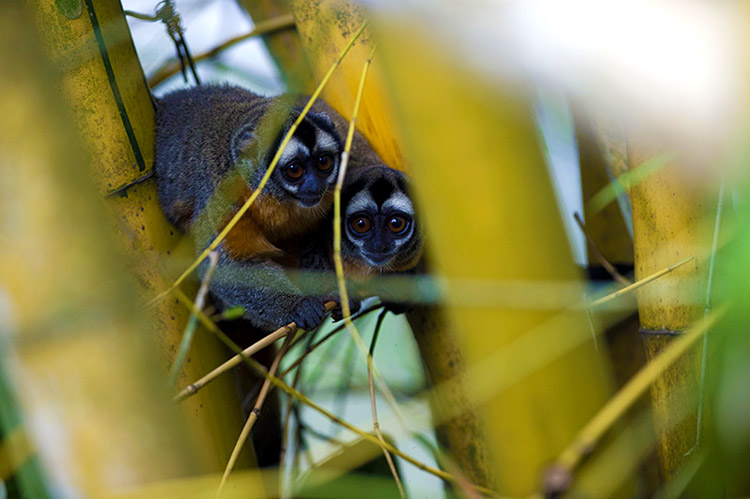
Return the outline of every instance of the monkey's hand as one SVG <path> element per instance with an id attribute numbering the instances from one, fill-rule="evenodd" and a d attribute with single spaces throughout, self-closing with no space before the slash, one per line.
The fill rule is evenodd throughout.
<path id="1" fill-rule="evenodd" d="M 296 323 L 297 327 L 306 331 L 312 330 L 322 324 L 326 313 L 324 305 L 324 301 L 319 298 L 313 297 L 303 297 L 290 314 L 285 324 L 292 322 Z"/>
<path id="2" fill-rule="evenodd" d="M 270 261 L 260 259 L 249 261 L 234 261 L 222 252 L 219 264 L 210 285 L 210 291 L 224 308 L 240 305 L 244 308 L 244 317 L 256 327 L 266 331 L 272 331 L 293 322 L 301 329 L 310 330 L 320 325 L 325 317 L 324 300 L 320 297 L 306 295 L 289 280 L 281 267 Z"/>
<path id="3" fill-rule="evenodd" d="M 338 305 L 332 310 L 331 315 L 333 321 L 339 321 L 343 319 L 343 310 L 341 304 L 340 296 L 336 294 L 328 297 L 328 301 L 335 301 Z M 349 296 L 349 302 L 350 314 L 353 315 L 359 311 L 361 307 L 361 302 L 356 298 Z"/>

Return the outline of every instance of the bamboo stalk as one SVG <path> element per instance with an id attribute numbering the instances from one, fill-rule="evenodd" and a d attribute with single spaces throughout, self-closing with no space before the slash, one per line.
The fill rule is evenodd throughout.
<path id="1" fill-rule="evenodd" d="M 546 484 L 547 488 L 546 492 L 553 493 L 560 492 L 560 484 L 569 483 L 576 468 L 581 462 L 583 458 L 592 452 L 601 438 L 649 388 L 665 371 L 669 369 L 683 356 L 726 314 L 728 307 L 724 306 L 719 308 L 664 349 L 661 354 L 655 357 L 609 400 L 602 408 L 584 427 L 578 434 L 573 442 L 560 455 L 550 469 L 548 476 L 555 477 L 554 481 Z"/>
<path id="2" fill-rule="evenodd" d="M 200 286 L 196 298 L 194 306 L 182 337 L 174 363 L 170 371 L 168 383 L 170 387 L 174 387 L 180 371 L 189 351 L 197 323 L 197 318 L 195 314 L 195 310 L 202 310 L 204 306 L 206 297 L 208 292 L 208 288 L 219 261 L 219 254 L 215 251 L 209 254 L 209 266 Z"/>

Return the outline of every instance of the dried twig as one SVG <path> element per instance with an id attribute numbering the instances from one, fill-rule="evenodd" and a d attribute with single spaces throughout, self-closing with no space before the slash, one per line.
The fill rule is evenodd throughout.
<path id="1" fill-rule="evenodd" d="M 174 399 L 177 402 L 197 393 L 198 391 L 221 375 L 238 365 L 243 361 L 243 356 L 249 357 L 283 337 L 289 336 L 297 331 L 297 325 L 293 322 L 276 330 L 248 347 L 239 354 L 231 358 L 198 380 L 185 387 Z M 336 303 L 332 301 L 325 304 L 325 311 L 329 312 L 336 307 Z"/>
<path id="2" fill-rule="evenodd" d="M 346 328 L 346 324 L 345 323 L 336 327 L 320 340 L 315 343 L 308 349 L 294 362 L 282 372 L 281 377 L 285 376 L 295 368 L 300 365 L 305 358 L 331 337 Z M 352 318 L 357 319 L 383 307 L 383 304 L 375 304 L 361 311 Z"/>
<path id="3" fill-rule="evenodd" d="M 258 374 L 269 380 L 272 384 L 322 415 L 328 419 L 376 445 L 381 446 L 381 442 L 370 433 L 360 429 L 322 407 L 297 390 L 291 387 L 275 376 L 270 375 L 267 369 L 254 359 L 243 354 L 241 348 L 224 333 L 201 311 L 197 311 L 198 320 L 211 332 L 217 336 L 226 346 L 239 355 L 246 364 Z M 418 468 L 451 483 L 456 483 L 457 479 L 451 474 L 439 469 L 429 466 L 406 454 L 386 442 L 385 447 L 391 453 L 398 456 Z M 485 487 L 471 484 L 472 488 L 484 494 L 495 496 L 495 492 Z M 175 295 L 178 300 L 186 304 L 191 303 L 188 297 L 180 290 L 176 288 Z"/>
<path id="4" fill-rule="evenodd" d="M 257 23 L 250 32 L 230 39 L 212 49 L 193 57 L 194 62 L 199 62 L 203 60 L 213 58 L 223 51 L 241 42 L 251 38 L 271 34 L 285 29 L 294 28 L 295 24 L 292 13 L 287 15 L 283 15 Z M 176 60 L 170 60 L 157 69 L 148 79 L 148 85 L 153 88 L 181 70 L 180 62 Z M 131 13 L 132 16 L 142 19 L 137 13 Z"/>
<path id="5" fill-rule="evenodd" d="M 260 413 L 266 398 L 271 388 L 270 378 L 266 378 L 262 386 L 255 404 L 242 430 L 233 450 L 224 472 L 218 491 L 217 496 L 221 494 L 232 471 L 242 448 L 246 440 Z M 287 336 L 280 350 L 276 356 L 268 372 L 269 376 L 274 376 L 278 369 L 281 360 L 287 351 L 290 344 L 291 336 Z"/>
<path id="6" fill-rule="evenodd" d="M 631 285 L 631 281 L 619 273 L 616 269 L 604 256 L 600 251 L 592 237 L 588 232 L 584 223 L 579 213 L 574 213 L 574 217 L 582 232 L 588 240 L 591 249 L 595 257 L 609 274 L 617 281 L 625 286 Z"/>
<path id="7" fill-rule="evenodd" d="M 631 292 L 652 281 L 670 272 L 695 259 L 694 255 L 669 266 L 646 277 L 610 294 L 604 296 L 589 303 L 587 307 L 594 307 L 599 306 L 627 293 Z"/>
<path id="8" fill-rule="evenodd" d="M 180 371 L 190 349 L 195 330 L 197 323 L 196 310 L 202 310 L 204 306 L 209 286 L 218 263 L 219 257 L 218 253 L 214 251 L 209 254 L 209 265 L 198 292 L 188 321 L 174 362 L 169 374 L 169 386 L 173 387 L 175 384 Z"/>

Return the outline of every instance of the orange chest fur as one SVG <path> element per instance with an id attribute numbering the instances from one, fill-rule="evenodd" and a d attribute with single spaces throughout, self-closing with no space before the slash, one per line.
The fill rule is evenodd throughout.
<path id="1" fill-rule="evenodd" d="M 303 237 L 318 230 L 332 203 L 332 196 L 329 192 L 316 207 L 306 208 L 291 200 L 287 202 L 278 201 L 271 196 L 261 194 L 232 230 L 228 233 L 224 243 L 226 252 L 234 259 L 241 260 L 252 258 L 270 258 L 280 262 L 293 257 Z M 247 187 L 242 194 L 239 205 L 243 204 L 253 192 Z"/>

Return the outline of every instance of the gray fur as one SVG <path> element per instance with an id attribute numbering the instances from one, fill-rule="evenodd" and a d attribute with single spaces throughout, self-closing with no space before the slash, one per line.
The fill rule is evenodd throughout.
<path id="1" fill-rule="evenodd" d="M 289 110 L 295 102 L 290 97 L 266 98 L 236 87 L 226 86 L 201 86 L 170 93 L 158 101 L 156 125 L 155 167 L 160 203 L 169 220 L 182 231 L 190 231 L 195 240 L 197 253 L 203 250 L 216 235 L 235 208 L 234 201 L 245 185 L 256 188 L 266 170 L 281 137 L 290 124 Z M 226 253 L 223 244 L 219 248 L 220 262 L 210 288 L 212 294 L 222 306 L 243 305 L 246 317 L 254 326 L 271 331 L 294 320 L 302 329 L 311 329 L 320 324 L 324 318 L 323 297 L 305 296 L 286 276 L 280 263 L 269 258 L 251 258 L 236 262 Z M 333 123 L 325 113 L 312 112 L 304 121 L 315 130 L 315 141 L 328 150 L 335 149 L 335 162 L 327 185 L 332 188 L 339 168 L 341 139 L 333 129 Z M 297 203 L 278 168 L 271 177 L 261 196 L 271 196 L 282 202 Z M 205 261 L 198 269 L 202 275 L 206 267 Z M 331 113 L 330 107 L 317 106 Z M 310 234 L 314 227 L 299 235 Z M 292 111 L 293 118 L 299 111 Z"/>

